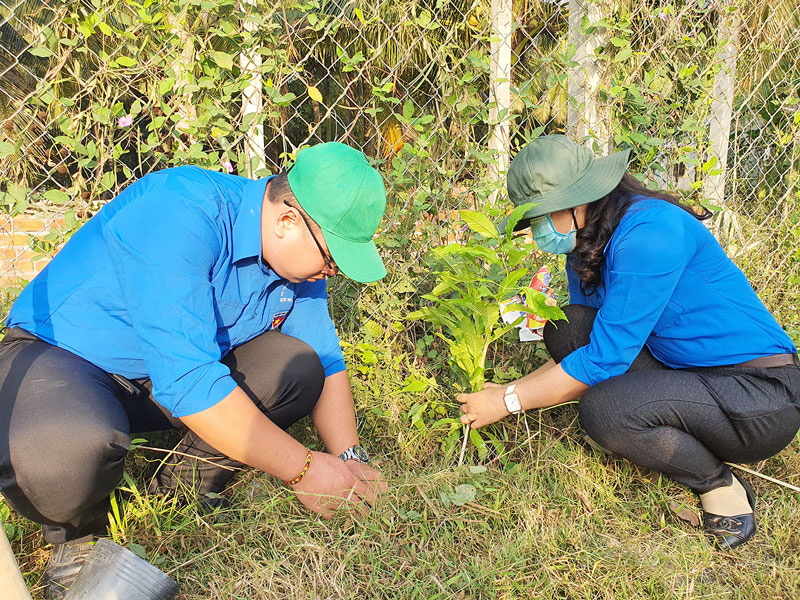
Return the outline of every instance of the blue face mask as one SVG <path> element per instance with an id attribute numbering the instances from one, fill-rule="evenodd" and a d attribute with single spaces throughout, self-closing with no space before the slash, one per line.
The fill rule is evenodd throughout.
<path id="1" fill-rule="evenodd" d="M 576 228 L 565 234 L 563 234 L 557 231 L 549 215 L 531 222 L 532 236 L 534 240 L 543 251 L 556 254 L 567 254 L 571 252 L 575 249 L 576 245 L 577 223 L 573 211 L 573 222 Z"/>

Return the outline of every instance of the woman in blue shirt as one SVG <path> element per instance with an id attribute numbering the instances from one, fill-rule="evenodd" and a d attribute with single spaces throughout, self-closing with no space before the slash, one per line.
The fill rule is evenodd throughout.
<path id="1" fill-rule="evenodd" d="M 629 150 L 601 158 L 563 136 L 544 136 L 525 146 L 511 164 L 508 177 L 509 194 L 515 205 L 535 203 L 516 228 L 531 227 L 534 239 L 544 251 L 566 255 L 571 304 L 564 309 L 569 321 L 546 325 L 543 339 L 553 359 L 539 369 L 506 387 L 490 384 L 482 392 L 460 395 L 464 422 L 478 428 L 522 410 L 554 405 L 580 396 L 579 412 L 582 427 L 601 446 L 692 488 L 700 495 L 706 532 L 724 548 L 740 546 L 755 534 L 754 495 L 748 483 L 730 471 L 724 462 L 755 462 L 771 457 L 791 442 L 800 427 L 800 365 L 794 344 L 757 297 L 749 283 L 701 221 L 711 215 L 695 213 L 664 193 L 647 190 L 626 172 Z"/>

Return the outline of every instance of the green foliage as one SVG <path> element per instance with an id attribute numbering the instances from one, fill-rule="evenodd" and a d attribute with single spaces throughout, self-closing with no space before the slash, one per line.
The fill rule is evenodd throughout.
<path id="1" fill-rule="evenodd" d="M 440 328 L 437 335 L 446 342 L 452 366 L 464 386 L 471 391 L 483 389 L 487 353 L 490 345 L 519 323 L 505 324 L 501 319 L 499 304 L 525 291 L 531 272 L 530 257 L 536 248 L 520 236 L 513 236 L 513 227 L 524 213 L 534 205 L 528 204 L 517 208 L 508 219 L 503 236 L 485 213 L 463 209 L 459 215 L 470 231 L 464 243 L 453 243 L 433 248 L 432 253 L 435 260 L 437 283 L 431 292 L 422 296 L 429 304 L 408 315 L 409 320 L 421 319 Z M 564 318 L 563 312 L 557 307 L 546 305 L 541 293 L 524 294 L 526 306 L 513 306 L 550 319 Z"/>

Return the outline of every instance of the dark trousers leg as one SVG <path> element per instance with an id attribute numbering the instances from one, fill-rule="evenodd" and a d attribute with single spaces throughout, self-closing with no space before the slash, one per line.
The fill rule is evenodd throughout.
<path id="1" fill-rule="evenodd" d="M 222 362 L 228 366 L 236 382 L 271 420 L 281 428 L 286 429 L 301 418 L 311 413 L 321 393 L 324 382 L 324 370 L 314 350 L 302 341 L 277 332 L 268 332 L 229 352 Z M 241 463 L 224 456 L 190 430 L 183 428 L 186 432 L 175 450 L 180 453 L 171 455 L 157 473 L 151 485 L 152 489 L 189 488 L 201 494 L 220 491 L 237 472 L 224 467 L 243 467 Z M 179 421 L 175 420 L 175 426 L 182 427 Z M 197 460 L 191 457 L 198 457 L 204 460 Z"/>
<path id="2" fill-rule="evenodd" d="M 125 410 L 116 398 L 116 384 L 105 372 L 73 354 L 38 340 L 20 330 L 12 330 L 0 346 L 0 489 L 11 506 L 22 515 L 43 525 L 45 539 L 51 543 L 61 543 L 103 530 L 107 524 L 108 496 L 122 477 L 125 457 L 130 446 L 129 423 Z"/>
<path id="3" fill-rule="evenodd" d="M 181 422 L 165 415 L 163 410 L 149 398 L 148 386 L 141 384 L 131 391 L 100 369 L 69 352 L 52 346 L 19 329 L 10 331 L 0 346 L 0 490 L 14 509 L 27 518 L 43 524 L 45 539 L 52 543 L 61 543 L 103 530 L 107 523 L 108 497 L 122 477 L 125 456 L 130 446 L 130 433 L 168 428 Z M 271 419 L 284 428 L 310 412 L 318 399 L 324 380 L 323 369 L 314 351 L 302 342 L 276 332 L 269 332 L 238 348 L 225 359 L 236 380 Z M 186 438 L 187 448 L 218 454 L 191 434 Z M 212 487 L 225 482 L 229 472 L 217 473 L 220 469 L 216 466 L 209 475 Z"/>
<path id="4" fill-rule="evenodd" d="M 769 369 L 712 368 L 672 370 L 657 362 L 645 348 L 628 372 L 593 386 L 583 395 L 579 407 L 580 422 L 587 433 L 602 446 L 638 464 L 663 473 L 701 493 L 732 483 L 731 475 L 723 461 L 748 462 L 761 460 L 777 453 L 791 441 L 800 427 L 800 368 L 791 366 Z M 545 342 L 558 362 L 571 351 L 587 343 L 596 310 L 587 307 L 569 306 L 566 311 L 571 322 L 545 331 Z"/>

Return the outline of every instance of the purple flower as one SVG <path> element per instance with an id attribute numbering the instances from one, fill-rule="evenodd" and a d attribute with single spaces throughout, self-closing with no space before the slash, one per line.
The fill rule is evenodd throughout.
<path id="1" fill-rule="evenodd" d="M 129 114 L 119 118 L 118 123 L 119 127 L 128 127 L 132 125 L 133 121 L 133 116 Z"/>
<path id="2" fill-rule="evenodd" d="M 667 17 L 666 13 L 662 12 L 660 14 L 659 12 L 658 18 L 662 20 L 662 22 L 666 22 L 667 21 Z"/>
<path id="3" fill-rule="evenodd" d="M 226 169 L 227 173 L 233 173 L 234 170 L 231 162 L 227 160 L 223 160 L 222 162 L 221 160 L 221 166 Z"/>

